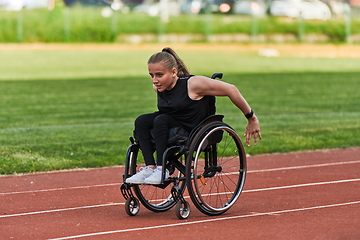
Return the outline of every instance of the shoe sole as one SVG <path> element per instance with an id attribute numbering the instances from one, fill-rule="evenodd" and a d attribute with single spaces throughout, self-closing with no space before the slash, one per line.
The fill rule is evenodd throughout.
<path id="1" fill-rule="evenodd" d="M 162 183 L 160 182 L 155 182 L 157 183 L 151 182 L 144 182 L 144 184 L 154 185 L 158 185 Z"/>
<path id="2" fill-rule="evenodd" d="M 125 183 L 132 184 L 145 184 L 142 182 L 127 182 Z"/>
<path id="3" fill-rule="evenodd" d="M 136 182 L 128 181 L 125 180 L 125 183 L 134 184 L 143 184 L 144 182 L 145 181 L 140 182 L 139 180 L 138 182 L 134 181 Z"/>
<path id="4" fill-rule="evenodd" d="M 144 185 L 145 184 L 158 185 L 162 183 L 160 182 L 154 182 L 144 181 Z M 169 178 L 167 176 L 167 179 L 166 177 L 164 181 Z"/>

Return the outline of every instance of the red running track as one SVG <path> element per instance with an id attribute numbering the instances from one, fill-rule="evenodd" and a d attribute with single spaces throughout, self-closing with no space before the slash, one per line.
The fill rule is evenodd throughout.
<path id="1" fill-rule="evenodd" d="M 0 196 L 1 200 L 0 211 L 0 239 L 198 239 L 202 238 L 215 239 L 360 239 L 360 148 L 254 156 L 248 157 L 248 172 L 244 190 L 240 197 L 233 207 L 223 215 L 214 217 L 203 215 L 191 204 L 191 213 L 187 220 L 178 220 L 173 209 L 163 213 L 154 213 L 141 206 L 138 216 L 130 217 L 125 213 L 123 197 L 119 191 L 119 187 L 122 181 L 123 167 L 57 172 L 0 177 Z"/>

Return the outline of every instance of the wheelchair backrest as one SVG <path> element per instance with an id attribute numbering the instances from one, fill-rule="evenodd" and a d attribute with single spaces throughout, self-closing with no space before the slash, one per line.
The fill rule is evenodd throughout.
<path id="1" fill-rule="evenodd" d="M 207 113 L 208 111 L 208 116 L 214 115 L 216 112 L 216 100 L 215 96 L 206 96 L 206 97 L 208 100 L 208 106 Z"/>
<path id="2" fill-rule="evenodd" d="M 215 102 L 216 104 L 216 100 L 215 96 L 206 96 L 208 99 L 208 116 L 215 115 L 216 111 L 216 107 Z M 223 75 L 223 73 L 214 73 L 211 77 L 211 79 L 222 79 Z"/>

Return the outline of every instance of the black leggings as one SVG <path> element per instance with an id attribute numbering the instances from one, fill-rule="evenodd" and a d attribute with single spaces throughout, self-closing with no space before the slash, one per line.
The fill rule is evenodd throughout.
<path id="1" fill-rule="evenodd" d="M 152 137 L 150 131 L 152 129 L 156 152 L 157 162 L 157 166 L 162 166 L 162 162 L 163 154 L 167 148 L 168 136 L 169 129 L 175 127 L 184 127 L 184 126 L 168 115 L 157 112 L 153 113 L 140 115 L 135 121 L 135 130 L 136 138 L 139 142 L 145 162 L 146 166 L 151 165 L 155 165 L 154 154 L 153 156 L 154 151 L 151 143 Z"/>

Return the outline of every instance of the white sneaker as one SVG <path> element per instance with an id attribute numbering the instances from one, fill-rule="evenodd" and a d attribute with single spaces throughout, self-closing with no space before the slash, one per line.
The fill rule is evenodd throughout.
<path id="1" fill-rule="evenodd" d="M 157 167 L 153 172 L 153 174 L 146 178 L 144 181 L 145 184 L 153 184 L 158 185 L 156 184 L 161 184 L 162 167 Z M 165 174 L 165 179 L 169 177 L 169 171 L 167 168 Z"/>
<path id="2" fill-rule="evenodd" d="M 126 183 L 137 184 L 143 184 L 145 179 L 153 174 L 154 170 L 147 166 L 145 167 L 140 167 L 139 172 L 134 175 L 130 177 L 125 180 Z"/>

